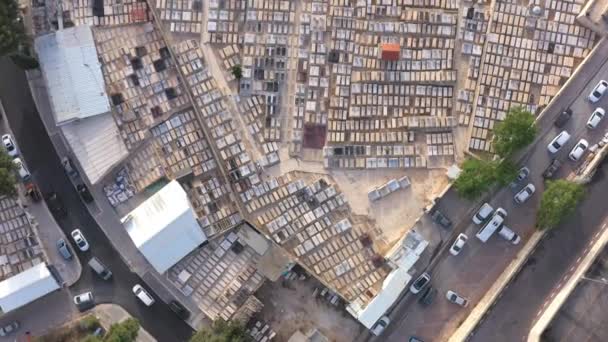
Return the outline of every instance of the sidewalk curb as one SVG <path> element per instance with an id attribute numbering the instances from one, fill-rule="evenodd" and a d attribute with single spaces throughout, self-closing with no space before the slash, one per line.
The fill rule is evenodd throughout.
<path id="1" fill-rule="evenodd" d="M 466 341 L 477 325 L 482 321 L 486 314 L 500 296 L 510 282 L 521 269 L 544 236 L 546 231 L 535 231 L 526 244 L 518 253 L 515 258 L 508 266 L 469 314 L 465 320 L 452 335 L 448 341 L 453 342 Z"/>
<path id="2" fill-rule="evenodd" d="M 565 302 L 576 287 L 581 278 L 594 262 L 598 255 L 601 253 L 608 242 L 608 229 L 606 229 L 606 223 L 602 226 L 603 231 L 600 237 L 595 241 L 592 240 L 593 244 L 583 258 L 577 268 L 546 308 L 533 326 L 528 335 L 527 342 L 539 342 L 542 334 Z"/>
<path id="3" fill-rule="evenodd" d="M 76 263 L 77 272 L 77 276 L 73 279 L 64 279 L 66 286 L 70 287 L 76 283 L 80 278 L 82 274 L 82 265 L 78 257 L 72 257 L 72 261 Z M 69 241 L 68 237 L 65 234 L 56 221 L 49 208 L 43 199 L 40 203 L 48 213 L 49 216 L 61 233 L 65 241 Z M 27 210 L 29 208 L 25 208 L 29 215 L 31 215 L 34 219 L 35 229 L 39 230 L 39 223 L 38 219 Z"/>

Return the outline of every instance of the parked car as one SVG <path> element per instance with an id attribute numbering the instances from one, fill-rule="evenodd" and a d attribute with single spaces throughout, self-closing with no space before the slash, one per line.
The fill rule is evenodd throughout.
<path id="1" fill-rule="evenodd" d="M 175 300 L 171 300 L 169 304 L 170 309 L 179 317 L 184 320 L 188 319 L 190 315 L 190 313 L 182 304 Z"/>
<path id="2" fill-rule="evenodd" d="M 59 197 L 55 192 L 52 192 L 47 195 L 46 200 L 48 206 L 51 211 L 57 218 L 62 219 L 66 217 L 67 215 L 67 211 L 64 206 L 63 203 Z"/>
<path id="3" fill-rule="evenodd" d="M 73 256 L 66 241 L 62 238 L 56 242 L 56 244 L 59 252 L 62 256 L 64 259 L 68 260 L 72 259 Z"/>
<path id="4" fill-rule="evenodd" d="M 0 327 L 0 336 L 5 337 L 3 336 L 7 336 L 13 333 L 19 329 L 20 325 L 21 324 L 17 321 L 14 321 L 4 326 Z"/>
<path id="5" fill-rule="evenodd" d="M 82 252 L 86 252 L 90 247 L 88 242 L 85 238 L 82 233 L 79 229 L 76 229 L 71 232 L 71 235 L 73 239 L 78 247 Z"/>
<path id="6" fill-rule="evenodd" d="M 505 225 L 502 225 L 499 230 L 498 233 L 501 237 L 515 245 L 519 243 L 521 239 L 519 235 Z"/>
<path id="7" fill-rule="evenodd" d="M 451 220 L 450 220 L 438 210 L 435 210 L 432 214 L 431 216 L 434 222 L 447 229 L 451 228 L 452 224 Z"/>
<path id="8" fill-rule="evenodd" d="M 26 195 L 31 197 L 31 199 L 35 202 L 39 202 L 42 200 L 42 196 L 39 189 L 38 188 L 35 183 L 29 182 L 28 182 L 25 187 L 25 191 Z"/>
<path id="9" fill-rule="evenodd" d="M 450 249 L 450 253 L 455 256 L 459 254 L 466 243 L 468 239 L 467 235 L 460 233 L 452 245 Z"/>
<path id="10" fill-rule="evenodd" d="M 599 107 L 594 110 L 594 111 L 590 116 L 588 120 L 586 125 L 589 129 L 593 129 L 597 127 L 605 115 L 605 111 L 603 108 Z"/>
<path id="11" fill-rule="evenodd" d="M 510 183 L 510 187 L 512 188 L 516 188 L 520 182 L 521 182 L 528 177 L 530 173 L 530 169 L 527 167 L 522 167 L 518 172 L 517 177 Z"/>
<path id="12" fill-rule="evenodd" d="M 5 149 L 8 155 L 12 157 L 16 157 L 20 154 L 19 153 L 18 149 L 11 135 L 9 134 L 4 134 L 2 137 L 2 142 Z"/>
<path id="13" fill-rule="evenodd" d="M 74 296 L 73 300 L 75 305 L 78 307 L 80 311 L 83 311 L 88 309 L 94 306 L 94 298 L 92 292 L 89 291 L 78 295 Z"/>
<path id="14" fill-rule="evenodd" d="M 410 291 L 414 294 L 418 293 L 427 286 L 430 282 L 431 278 L 429 274 L 425 272 L 425 273 L 421 274 L 412 284 L 410 287 Z"/>
<path id="15" fill-rule="evenodd" d="M 424 342 L 423 340 L 417 337 L 413 336 L 411 336 L 408 341 L 409 342 Z"/>
<path id="16" fill-rule="evenodd" d="M 74 177 L 78 175 L 78 173 L 77 171 L 73 166 L 71 159 L 68 157 L 64 157 L 61 161 L 63 167 L 68 176 Z"/>
<path id="17" fill-rule="evenodd" d="M 531 183 L 529 183 L 514 196 L 514 201 L 519 204 L 521 204 L 525 202 L 534 194 L 535 190 L 535 186 Z"/>
<path id="18" fill-rule="evenodd" d="M 570 138 L 570 134 L 566 131 L 565 130 L 561 132 L 549 143 L 548 148 L 549 152 L 553 153 L 557 153 L 567 142 Z"/>
<path id="19" fill-rule="evenodd" d="M 133 288 L 132 290 L 135 295 L 147 306 L 151 306 L 155 301 L 151 295 L 139 284 L 136 284 Z"/>
<path id="20" fill-rule="evenodd" d="M 573 161 L 577 161 L 580 159 L 587 149 L 589 145 L 586 139 L 580 139 L 579 141 L 574 147 L 569 154 L 569 158 Z"/>
<path id="21" fill-rule="evenodd" d="M 605 92 L 608 87 L 608 82 L 604 80 L 601 80 L 594 88 L 588 97 L 589 101 L 593 103 L 594 103 L 598 102 Z"/>
<path id="22" fill-rule="evenodd" d="M 568 108 L 563 111 L 560 114 L 555 121 L 554 124 L 556 127 L 561 128 L 569 121 L 572 115 L 572 110 L 569 108 Z"/>
<path id="23" fill-rule="evenodd" d="M 464 307 L 468 306 L 468 300 L 465 298 L 459 295 L 456 292 L 449 290 L 446 293 L 446 297 L 449 301 L 453 303 L 461 306 Z"/>
<path id="24" fill-rule="evenodd" d="M 386 328 L 390 323 L 390 319 L 386 316 L 382 316 L 374 325 L 370 330 L 371 333 L 376 336 L 380 336 Z"/>
<path id="25" fill-rule="evenodd" d="M 78 184 L 76 187 L 78 192 L 86 203 L 90 203 L 94 200 L 86 185 L 82 184 Z"/>
<path id="26" fill-rule="evenodd" d="M 113 274 L 112 273 L 109 268 L 102 263 L 97 257 L 93 256 L 89 261 L 88 264 L 91 268 L 98 276 L 104 280 L 110 280 Z"/>
<path id="27" fill-rule="evenodd" d="M 31 175 L 25 166 L 20 158 L 14 158 L 12 162 L 15 166 L 15 169 L 17 173 L 22 181 L 28 181 L 31 177 Z"/>
<path id="28" fill-rule="evenodd" d="M 547 179 L 552 178 L 556 171 L 560 168 L 562 163 L 556 158 L 557 159 L 553 159 L 551 163 L 543 173 L 543 178 Z"/>
<path id="29" fill-rule="evenodd" d="M 484 203 L 473 217 L 472 219 L 475 224 L 481 224 L 487 220 L 491 215 L 494 211 L 494 209 L 490 204 L 486 203 Z"/>
<path id="30" fill-rule="evenodd" d="M 424 291 L 422 295 L 419 300 L 420 304 L 425 307 L 430 305 L 432 303 L 438 292 L 439 291 L 431 286 L 429 286 Z"/>

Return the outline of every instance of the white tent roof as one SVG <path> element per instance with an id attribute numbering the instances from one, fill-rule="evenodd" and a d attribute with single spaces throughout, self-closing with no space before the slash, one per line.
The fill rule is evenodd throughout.
<path id="1" fill-rule="evenodd" d="M 105 89 L 105 85 L 91 29 L 88 25 L 80 25 L 39 37 L 35 41 L 35 47 L 38 54 L 42 72 L 46 80 L 50 98 L 57 125 L 74 120 L 105 113 L 110 111 L 110 105 Z"/>
<path id="2" fill-rule="evenodd" d="M 171 267 L 205 241 L 206 237 L 197 221 L 189 202 L 186 193 L 177 181 L 172 181 L 121 220 L 134 243 L 154 268 L 161 274 Z"/>
<path id="3" fill-rule="evenodd" d="M 117 126 L 111 114 L 107 113 L 62 125 L 61 129 L 70 147 L 91 183 L 96 183 L 115 165 L 128 155 L 128 151 L 121 137 Z"/>
<path id="4" fill-rule="evenodd" d="M 362 311 L 359 311 L 356 317 L 363 325 L 369 329 L 376 323 L 397 300 L 405 288 L 412 277 L 408 274 L 408 270 L 402 268 L 398 268 L 391 272 L 385 279 L 381 290 L 368 304 Z"/>
<path id="5" fill-rule="evenodd" d="M 3 313 L 16 309 L 29 303 L 51 292 L 60 288 L 57 282 L 44 263 L 41 263 L 1 282 L 0 283 L 0 308 Z"/>

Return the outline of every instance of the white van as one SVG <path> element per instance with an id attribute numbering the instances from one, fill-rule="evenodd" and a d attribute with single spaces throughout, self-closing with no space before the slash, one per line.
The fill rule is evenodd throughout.
<path id="1" fill-rule="evenodd" d="M 152 297 L 141 285 L 137 284 L 132 289 L 134 294 L 147 306 L 151 306 L 155 301 Z"/>
<path id="2" fill-rule="evenodd" d="M 478 239 L 485 243 L 493 234 L 503 223 L 506 218 L 507 214 L 506 210 L 502 208 L 498 208 L 492 217 L 489 222 L 488 222 L 480 229 L 476 235 Z"/>

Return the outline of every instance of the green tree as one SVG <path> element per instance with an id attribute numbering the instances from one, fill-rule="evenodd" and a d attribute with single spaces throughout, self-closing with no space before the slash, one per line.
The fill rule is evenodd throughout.
<path id="1" fill-rule="evenodd" d="M 582 199 L 585 192 L 583 185 L 578 184 L 565 180 L 557 180 L 553 181 L 548 181 L 544 192 L 541 199 L 540 207 L 537 213 L 537 229 L 543 229 L 552 228 L 558 225 L 561 221 L 574 212 L 575 208 Z"/>
<path id="2" fill-rule="evenodd" d="M 495 180 L 499 185 L 503 186 L 508 184 L 514 180 L 517 176 L 518 170 L 517 166 L 509 160 L 506 159 L 502 161 L 495 161 L 491 162 L 494 168 L 494 172 Z"/>
<path id="3" fill-rule="evenodd" d="M 252 340 L 247 334 L 243 325 L 237 322 L 232 321 L 228 322 L 220 319 L 215 321 L 210 328 L 205 328 L 197 332 L 190 338 L 190 342 L 248 342 Z"/>
<path id="4" fill-rule="evenodd" d="M 122 322 L 114 324 L 112 324 L 107 334 L 103 339 L 104 342 L 132 342 L 136 340 L 139 330 L 140 325 L 138 321 L 134 318 L 130 318 Z"/>
<path id="5" fill-rule="evenodd" d="M 4 150 L 5 149 L 0 149 L 0 195 L 12 196 L 16 195 L 16 190 L 15 185 L 16 181 L 15 174 L 15 166 L 12 159 Z"/>
<path id="6" fill-rule="evenodd" d="M 19 10 L 17 0 L 2 0 L 0 3 L 0 56 L 7 56 L 11 58 L 14 63 L 24 69 L 30 69 L 39 67 L 38 61 L 31 55 L 29 49 L 29 40 L 26 34 L 22 19 L 19 14 Z"/>
<path id="7" fill-rule="evenodd" d="M 232 67 L 232 73 L 235 78 L 236 79 L 240 81 L 240 80 L 242 77 L 242 66 L 238 64 Z"/>
<path id="8" fill-rule="evenodd" d="M 0 55 L 10 55 L 19 51 L 22 42 L 26 40 L 26 37 L 19 13 L 17 2 L 16 0 L 2 0 L 0 3 Z"/>
<path id="9" fill-rule="evenodd" d="M 463 197 L 469 199 L 474 199 L 478 197 L 489 189 L 495 181 L 495 177 L 494 173 L 495 169 L 494 165 L 490 162 L 473 158 L 465 160 L 462 166 L 462 171 L 454 183 L 456 191 Z"/>
<path id="10" fill-rule="evenodd" d="M 533 114 L 522 107 L 512 107 L 508 112 L 504 120 L 497 125 L 494 130 L 494 136 L 493 143 L 494 149 L 499 156 L 503 158 L 507 158 L 513 155 L 518 150 L 530 144 L 535 138 L 537 130 L 534 120 Z"/>

